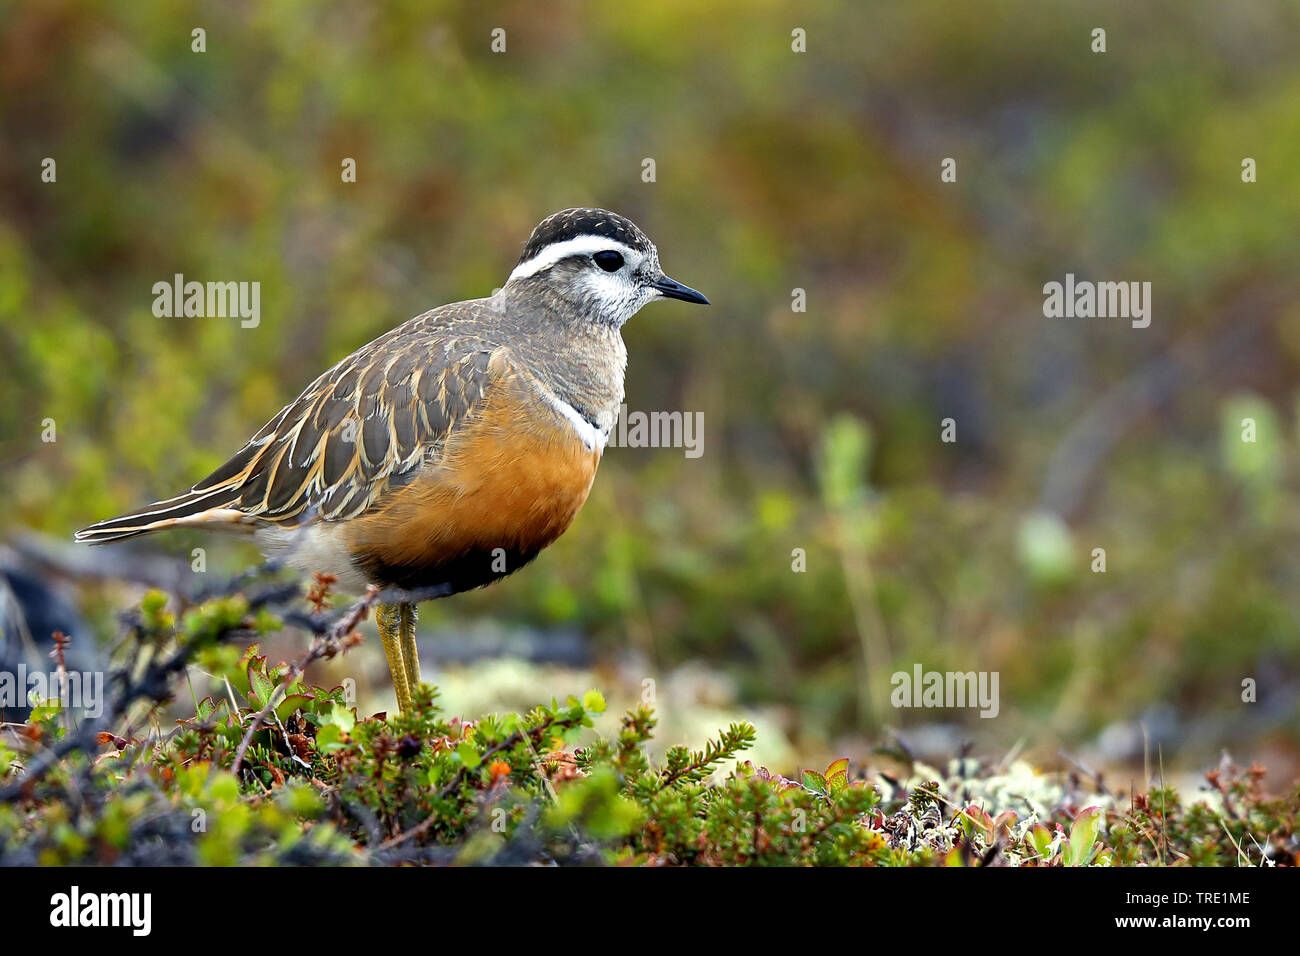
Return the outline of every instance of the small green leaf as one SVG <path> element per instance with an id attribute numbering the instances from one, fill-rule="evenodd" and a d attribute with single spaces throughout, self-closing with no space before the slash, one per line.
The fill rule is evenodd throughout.
<path id="1" fill-rule="evenodd" d="M 463 763 L 467 768 L 472 769 L 476 768 L 481 762 L 480 756 L 475 748 L 468 742 L 462 742 L 457 748 L 457 753 Z"/>
<path id="2" fill-rule="evenodd" d="M 601 692 L 592 688 L 584 694 L 582 700 L 582 705 L 585 710 L 591 713 L 598 714 L 603 713 L 606 708 L 605 698 Z"/>
<path id="3" fill-rule="evenodd" d="M 247 669 L 247 675 L 251 691 L 256 697 L 260 705 L 264 706 L 269 702 L 274 691 L 274 683 L 266 673 L 266 657 L 258 657 L 249 662 Z"/>
<path id="4" fill-rule="evenodd" d="M 328 720 L 329 724 L 338 727 L 342 732 L 347 733 L 351 732 L 355 725 L 355 718 L 351 710 L 340 704 L 335 703 L 329 716 Z"/>
<path id="5" fill-rule="evenodd" d="M 1070 855 L 1067 865 L 1074 866 L 1085 866 L 1089 862 L 1100 827 L 1102 818 L 1102 809 L 1094 806 L 1082 810 L 1077 816 L 1071 829 L 1069 840 Z"/>
<path id="6" fill-rule="evenodd" d="M 810 770 L 804 770 L 802 773 L 802 783 L 805 788 L 823 795 L 827 794 L 827 781 L 821 774 Z"/>

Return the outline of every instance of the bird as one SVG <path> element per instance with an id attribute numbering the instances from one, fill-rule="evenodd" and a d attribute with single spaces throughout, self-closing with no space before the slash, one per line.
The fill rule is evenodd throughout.
<path id="1" fill-rule="evenodd" d="M 456 594 L 494 582 L 526 565 L 568 528 L 586 500 L 623 400 L 627 352 L 620 330 L 645 304 L 661 298 L 708 305 L 705 295 L 664 275 L 655 245 L 631 219 L 600 208 L 569 208 L 545 217 L 532 232 L 507 282 L 488 297 L 442 305 L 400 324 L 336 363 L 265 424 L 232 458 L 187 491 L 75 532 L 76 541 L 101 545 L 175 527 L 248 534 L 268 557 L 301 572 L 331 574 L 341 590 L 397 589 L 401 596 Z M 376 606 L 376 619 L 400 711 L 408 713 L 421 678 L 415 636 L 417 601 L 398 600 Z"/>

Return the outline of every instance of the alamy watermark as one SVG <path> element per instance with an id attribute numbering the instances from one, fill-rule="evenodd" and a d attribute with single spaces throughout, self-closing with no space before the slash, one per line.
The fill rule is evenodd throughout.
<path id="1" fill-rule="evenodd" d="M 120 893 L 81 891 L 79 886 L 72 885 L 68 893 L 57 893 L 51 896 L 49 924 L 57 928 L 128 928 L 135 937 L 149 936 L 151 932 L 152 894 L 147 892 Z"/>
<path id="2" fill-rule="evenodd" d="M 49 672 L 34 670 L 29 672 L 25 664 L 20 662 L 15 671 L 0 671 L 0 708 L 11 709 L 28 706 L 34 701 L 45 706 L 71 707 L 82 710 L 87 718 L 96 718 L 102 715 L 104 698 L 103 690 L 104 676 L 102 671 L 81 672 L 77 671 Z"/>
<path id="3" fill-rule="evenodd" d="M 1043 286 L 1044 301 L 1042 314 L 1049 318 L 1129 318 L 1133 328 L 1147 328 L 1151 321 L 1151 281 L 1094 282 L 1076 279 L 1073 273 L 1067 273 L 1064 282 L 1050 281 Z"/>
<path id="4" fill-rule="evenodd" d="M 256 328 L 260 323 L 260 281 L 202 282 L 185 280 L 183 274 L 177 273 L 171 282 L 161 281 L 151 286 L 154 297 L 152 311 L 155 316 L 161 318 L 181 317 L 214 318 L 238 317 L 242 328 Z"/>
<path id="5" fill-rule="evenodd" d="M 900 671 L 891 675 L 891 703 L 896 708 L 912 707 L 935 708 L 980 708 L 979 716 L 983 718 L 995 718 L 1000 711 L 999 690 L 999 672 L 950 672 L 924 671 L 920 663 L 914 665 L 912 672 Z"/>
<path id="6" fill-rule="evenodd" d="M 628 411 L 626 403 L 619 407 L 619 415 L 608 437 L 607 446 L 626 448 L 683 448 L 685 458 L 700 458 L 704 450 L 704 431 L 703 412 L 659 411 Z"/>

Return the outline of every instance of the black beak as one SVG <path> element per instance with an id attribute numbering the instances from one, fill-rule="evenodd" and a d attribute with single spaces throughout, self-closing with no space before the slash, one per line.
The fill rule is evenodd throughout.
<path id="1" fill-rule="evenodd" d="M 663 297 L 677 299 L 688 302 L 709 305 L 708 299 L 699 292 L 680 283 L 664 275 L 652 285 Z"/>

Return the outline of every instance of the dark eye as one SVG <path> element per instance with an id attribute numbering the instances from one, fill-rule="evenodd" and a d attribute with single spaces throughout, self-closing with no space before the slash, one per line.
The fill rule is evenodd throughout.
<path id="1" fill-rule="evenodd" d="M 597 252 L 593 255 L 593 259 L 598 266 L 605 271 L 610 272 L 616 271 L 624 265 L 624 258 L 620 253 L 610 250 Z"/>

